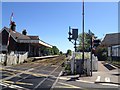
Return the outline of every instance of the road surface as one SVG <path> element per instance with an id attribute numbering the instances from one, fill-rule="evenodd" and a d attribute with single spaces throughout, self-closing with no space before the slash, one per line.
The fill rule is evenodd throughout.
<path id="1" fill-rule="evenodd" d="M 32 62 L 22 64 L 13 66 L 8 66 L 0 67 L 0 76 L 1 74 L 0 81 L 0 88 L 3 90 L 38 90 L 42 89 L 53 90 L 58 90 L 62 88 L 62 90 L 70 89 L 73 90 L 92 90 L 96 89 L 99 90 L 99 88 L 101 88 L 100 90 L 108 90 L 108 87 L 111 90 L 118 90 L 118 87 L 116 86 L 105 85 L 93 83 L 84 82 L 79 80 L 63 78 L 60 76 L 62 72 L 61 73 L 62 69 L 61 65 L 64 61 L 64 57 L 61 56 L 59 57 L 47 59 L 39 60 Z"/>

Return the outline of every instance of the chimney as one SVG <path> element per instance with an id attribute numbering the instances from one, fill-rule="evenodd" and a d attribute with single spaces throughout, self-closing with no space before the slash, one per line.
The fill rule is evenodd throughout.
<path id="1" fill-rule="evenodd" d="M 14 21 L 12 22 L 11 23 L 10 29 L 13 31 L 17 30 L 16 29 L 16 25 Z"/>
<path id="2" fill-rule="evenodd" d="M 22 32 L 23 35 L 27 35 L 26 29 L 25 28 Z"/>

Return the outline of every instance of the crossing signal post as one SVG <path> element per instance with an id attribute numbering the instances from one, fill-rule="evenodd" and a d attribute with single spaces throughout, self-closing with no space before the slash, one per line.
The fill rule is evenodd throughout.
<path id="1" fill-rule="evenodd" d="M 91 48 L 90 46 L 91 54 L 90 58 L 91 56 L 91 66 L 90 64 L 91 68 L 91 77 L 92 75 L 92 55 L 93 43 L 93 33 L 89 30 L 88 32 L 90 36 L 90 40 L 91 46 L 90 44 Z"/>
<path id="2" fill-rule="evenodd" d="M 78 36 L 78 29 L 73 29 L 69 26 L 69 30 L 68 34 L 69 34 L 68 40 L 72 42 L 73 44 L 72 40 L 74 40 L 74 44 L 75 46 L 74 45 L 75 51 L 76 53 L 77 49 L 77 46 L 76 48 L 77 43 L 76 43 Z M 71 28 L 72 29 L 72 33 L 71 30 Z"/>
<path id="3" fill-rule="evenodd" d="M 72 42 L 73 43 L 74 43 L 75 53 L 77 50 L 76 44 L 77 46 L 76 42 L 78 37 L 78 29 L 73 29 L 69 26 L 69 30 L 68 34 L 69 34 L 68 40 Z M 73 73 L 75 74 L 75 59 L 74 62 L 74 69 Z M 72 33 L 71 31 L 72 30 Z M 73 41 L 74 41 L 75 42 L 73 42 Z"/>

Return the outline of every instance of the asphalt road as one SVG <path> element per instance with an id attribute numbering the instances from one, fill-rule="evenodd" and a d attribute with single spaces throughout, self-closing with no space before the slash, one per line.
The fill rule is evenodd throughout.
<path id="1" fill-rule="evenodd" d="M 68 80 L 59 78 L 60 75 L 62 70 L 61 64 L 64 60 L 63 57 L 56 57 L 58 58 L 54 58 L 39 60 L 33 62 L 27 63 L 26 63 L 14 66 L 1 67 L 0 70 L 0 76 L 1 74 L 0 81 L 0 90 L 39 90 L 43 89 L 48 90 L 66 90 L 66 89 L 73 90 L 106 90 L 118 90 L 118 88 L 116 86 L 104 85 L 93 83 L 79 82 L 76 80 Z"/>
<path id="2" fill-rule="evenodd" d="M 19 65 L 7 67 L 2 67 L 0 71 L 0 75 L 3 75 L 0 77 L 1 81 L 0 86 L 2 89 L 3 90 L 19 90 L 17 89 L 26 90 L 37 90 L 35 89 L 40 90 L 42 88 L 50 89 L 55 81 L 57 76 L 58 76 L 62 69 L 61 66 L 60 66 L 63 61 L 63 58 L 58 57 L 56 58 L 48 59 L 40 61 L 39 60 L 34 62 L 28 63 L 26 63 Z"/>

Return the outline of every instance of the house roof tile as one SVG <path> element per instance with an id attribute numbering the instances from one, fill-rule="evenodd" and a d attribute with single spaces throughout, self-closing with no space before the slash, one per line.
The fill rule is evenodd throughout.
<path id="1" fill-rule="evenodd" d="M 106 34 L 106 35 L 103 40 L 101 44 L 103 45 L 110 46 L 116 45 L 120 45 L 120 33 L 113 33 L 109 34 Z"/>

